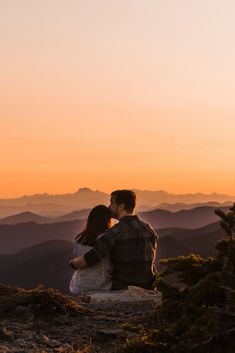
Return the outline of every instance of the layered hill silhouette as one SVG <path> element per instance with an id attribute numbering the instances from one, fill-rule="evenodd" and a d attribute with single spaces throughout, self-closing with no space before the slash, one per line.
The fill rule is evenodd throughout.
<path id="1" fill-rule="evenodd" d="M 73 241 L 75 236 L 84 228 L 86 219 L 89 212 L 89 208 L 88 207 L 56 217 L 44 217 L 35 213 L 29 212 L 23 212 L 0 220 L 0 282 L 15 286 L 21 286 L 27 288 L 32 288 L 41 283 L 48 287 L 54 287 L 64 292 L 68 292 L 68 284 L 73 272 L 68 266 L 68 262 L 72 256 Z M 159 235 L 158 250 L 158 256 L 157 261 L 166 258 L 195 253 L 205 256 L 215 255 L 215 250 L 214 246 L 216 242 L 224 237 L 224 231 L 219 227 L 218 218 L 214 213 L 215 209 L 214 205 L 192 208 L 191 209 L 172 212 L 167 210 L 157 209 L 146 212 L 139 212 L 140 218 L 156 227 Z M 222 208 L 226 212 L 228 207 Z M 86 189 L 82 191 L 86 194 Z"/>
<path id="2" fill-rule="evenodd" d="M 72 257 L 73 243 L 73 237 L 68 236 L 69 232 L 66 232 L 59 235 L 70 240 L 51 240 L 29 247 L 25 244 L 25 248 L 10 254 L 0 255 L 0 282 L 5 284 L 27 288 L 33 288 L 39 284 L 43 284 L 47 287 L 51 287 L 56 288 L 63 292 L 68 292 L 68 285 L 73 272 L 67 264 Z M 202 256 L 211 256 L 215 255 L 215 251 L 214 247 L 216 242 L 224 237 L 224 231 L 219 228 L 219 224 L 217 223 L 205 227 L 194 230 L 188 229 L 160 229 L 159 233 L 157 264 L 158 269 L 162 270 L 158 263 L 161 259 L 166 258 L 196 253 Z M 73 224 L 67 224 L 68 225 L 73 233 Z M 36 225 L 41 228 L 44 225 Z M 50 233 L 50 239 L 54 238 Z"/>
<path id="3" fill-rule="evenodd" d="M 220 240 L 224 238 L 225 238 L 224 232 L 221 228 L 216 230 L 209 233 L 205 234 L 194 235 L 193 237 L 186 239 L 182 240 L 182 244 L 187 247 L 190 246 L 194 253 L 201 255 L 202 257 L 213 256 L 217 254 L 217 250 L 215 248 L 215 244 Z"/>
<path id="4" fill-rule="evenodd" d="M 13 225 L 0 225 L 0 254 L 12 254 L 25 248 L 31 246 L 50 240 L 64 240 L 73 241 L 74 237 L 82 230 L 84 226 L 84 221 L 79 221 L 67 222 L 63 222 L 52 224 L 39 224 L 32 222 Z"/>
<path id="5" fill-rule="evenodd" d="M 167 228 L 176 227 L 192 229 L 203 227 L 218 220 L 218 218 L 215 214 L 215 207 L 204 206 L 188 210 L 183 210 L 176 212 L 171 212 L 164 210 L 158 209 L 147 212 L 144 212 L 139 214 L 142 219 L 149 223 L 153 226 L 159 228 Z M 227 211 L 230 207 L 219 208 L 225 211 Z"/>
<path id="6" fill-rule="evenodd" d="M 72 276 L 73 272 L 68 265 L 69 261 L 72 257 L 73 246 L 73 242 L 62 240 L 53 240 L 20 250 L 14 254 L 8 255 L 0 255 L 0 282 L 9 285 L 26 288 L 34 288 L 39 284 L 58 289 L 64 293 L 68 293 L 69 282 Z M 192 251 L 179 242 L 169 237 L 165 237 L 161 239 L 160 238 L 158 246 L 159 248 L 157 262 L 162 258 L 188 254 Z"/>
<path id="7" fill-rule="evenodd" d="M 48 241 L 35 246 L 26 248 L 12 255 L 0 255 L 0 282 L 9 285 L 26 288 L 35 288 L 37 285 L 42 284 L 48 287 L 56 288 L 63 292 L 68 292 L 68 284 L 73 272 L 68 264 L 72 256 L 73 242 L 62 240 L 55 240 L 53 241 Z"/>
<path id="8" fill-rule="evenodd" d="M 56 288 L 64 292 L 68 292 L 68 285 L 73 272 L 69 268 L 68 263 L 72 256 L 73 242 L 73 238 L 81 224 L 77 221 L 47 225 L 43 225 L 32 223 L 23 224 L 14 226 L 0 226 L 16 231 L 19 226 L 25 233 L 22 235 L 13 232 L 10 237 L 8 233 L 8 242 L 5 246 L 5 254 L 0 255 L 0 283 L 3 283 L 15 286 L 21 286 L 27 288 L 33 288 L 39 284 L 43 284 L 48 287 Z M 159 238 L 158 245 L 157 268 L 162 270 L 158 263 L 161 259 L 183 255 L 187 255 L 191 253 L 197 253 L 203 256 L 211 256 L 215 255 L 215 251 L 214 247 L 216 242 L 224 237 L 224 232 L 219 226 L 218 221 L 205 227 L 197 229 L 182 229 L 178 228 L 158 229 Z M 2 239 L 0 235 L 0 248 L 4 249 L 1 243 Z M 35 244 L 30 247 L 29 244 Z"/>
<path id="9" fill-rule="evenodd" d="M 39 215 L 35 214 L 31 212 L 22 212 L 22 213 L 11 216 L 6 217 L 0 220 L 0 224 L 15 224 L 32 222 L 39 223 L 39 224 L 44 223 L 51 223 L 51 219 L 47 217 L 43 217 Z"/>
<path id="10" fill-rule="evenodd" d="M 17 213 L 28 212 L 38 213 L 39 214 L 46 217 L 56 217 L 68 213 L 84 209 L 89 209 L 98 204 L 108 204 L 109 202 L 110 195 L 100 191 L 87 188 L 81 188 L 74 193 L 51 195 L 47 193 L 32 195 L 27 195 L 13 199 L 0 199 L 0 219 Z M 234 196 L 213 193 L 209 195 L 200 193 L 192 194 L 174 194 L 163 191 L 149 191 L 135 190 L 138 198 L 138 211 L 146 211 L 158 207 L 163 203 L 162 207 L 167 209 L 172 210 L 169 204 L 177 204 L 174 210 L 176 211 L 183 208 L 185 209 L 189 204 L 193 204 L 213 202 L 223 203 L 232 202 L 235 198 Z"/>
<path id="11" fill-rule="evenodd" d="M 160 204 L 158 207 L 158 209 L 167 210 L 167 211 L 176 212 L 183 210 L 188 210 L 200 207 L 211 207 L 215 208 L 230 207 L 232 206 L 232 202 L 230 201 L 222 203 L 218 202 L 214 202 L 196 203 L 189 204 L 183 203 L 172 203 L 174 204 L 166 203 Z"/>
<path id="12" fill-rule="evenodd" d="M 24 223 L 32 222 L 40 224 L 48 224 L 62 222 L 78 220 L 82 220 L 86 219 L 90 211 L 90 209 L 84 209 L 86 210 L 75 211 L 71 213 L 63 215 L 59 217 L 49 218 L 51 217 L 44 217 L 38 214 L 30 212 L 24 212 L 10 216 L 0 219 L 0 225 L 3 224 L 8 224 L 10 225 Z"/>
<path id="13" fill-rule="evenodd" d="M 174 239 L 175 238 L 170 236 L 166 236 L 164 237 L 160 237 L 158 241 L 158 252 L 157 259 L 158 261 L 162 259 L 173 257 L 190 254 L 193 250 L 182 243 L 181 241 Z"/>
<path id="14" fill-rule="evenodd" d="M 138 198 L 141 202 L 141 205 L 156 205 L 159 207 L 160 204 L 168 203 L 171 204 L 179 203 L 188 204 L 205 203 L 210 202 L 217 202 L 222 203 L 230 201 L 232 202 L 235 198 L 234 196 L 230 196 L 228 195 L 215 193 L 209 194 L 198 193 L 192 194 L 175 194 L 164 191 L 133 190 L 136 192 Z M 157 205 L 156 203 L 157 200 Z"/>
<path id="15" fill-rule="evenodd" d="M 56 222 L 72 221 L 75 220 L 87 219 L 88 215 L 89 215 L 90 209 L 82 209 L 84 210 L 75 211 L 71 213 L 66 214 L 56 218 Z"/>
<path id="16" fill-rule="evenodd" d="M 80 219 L 71 221 L 40 224 L 44 221 L 51 222 L 55 220 L 49 220 L 36 215 L 29 213 L 8 218 L 7 221 L 11 224 L 0 224 L 0 254 L 7 254 L 16 252 L 26 247 L 38 244 L 44 241 L 60 239 L 72 241 L 75 235 L 79 233 L 85 226 L 85 219 Z M 212 233 L 220 227 L 216 224 L 207 224 L 217 221 L 217 217 L 214 213 L 214 208 L 210 207 L 201 207 L 191 210 L 181 211 L 173 213 L 168 211 L 158 210 L 142 213 L 140 213 L 140 217 L 154 226 L 159 232 L 176 240 L 182 240 L 201 236 Z M 80 212 L 62 217 L 61 220 L 75 216 L 83 217 L 87 211 L 85 210 Z M 28 219 L 32 219 L 35 221 L 27 222 Z M 187 247 L 191 248 L 191 246 L 186 244 Z M 13 224 L 16 221 L 20 223 Z"/>
<path id="17" fill-rule="evenodd" d="M 160 229 L 158 232 L 160 238 L 159 242 L 171 242 L 171 246 L 163 247 L 167 249 L 167 257 L 169 257 L 189 254 L 190 252 L 201 255 L 203 257 L 214 256 L 217 252 L 215 248 L 215 244 L 221 239 L 225 238 L 224 230 L 220 227 L 219 222 L 216 222 L 201 228 L 197 229 L 184 229 L 176 228 L 164 229 Z M 161 253 L 161 257 L 165 257 L 165 253 Z"/>
<path id="18" fill-rule="evenodd" d="M 216 221 L 217 217 L 214 212 L 216 208 L 211 206 L 203 206 L 192 209 L 187 210 L 183 210 L 176 212 L 171 212 L 166 210 L 156 209 L 146 212 L 141 212 L 137 213 L 140 217 L 140 218 L 158 228 L 165 228 L 178 227 L 183 228 L 194 229 L 205 226 Z M 84 209 L 82 210 L 73 212 L 59 217 L 51 218 L 47 217 L 43 217 L 37 214 L 30 212 L 25 212 L 15 215 L 4 218 L 0 220 L 0 224 L 17 224 L 22 223 L 33 222 L 41 224 L 50 223 L 55 223 L 78 220 L 85 220 L 89 213 L 90 209 Z M 227 211 L 230 207 L 219 208 L 225 211 Z"/>
<path id="19" fill-rule="evenodd" d="M 66 194 L 51 195 L 46 193 L 42 194 L 28 195 L 13 199 L 0 199 L 0 216 L 4 217 L 15 214 L 16 209 L 20 210 L 16 213 L 27 212 L 35 212 L 40 214 L 44 216 L 59 216 L 76 210 L 80 210 L 93 207 L 98 204 L 108 204 L 110 196 L 108 194 L 98 191 L 94 191 L 87 188 L 81 188 L 73 194 L 70 193 Z M 4 216 L 1 216 L 5 209 L 6 207 L 12 213 L 8 214 L 5 212 Z"/>
<path id="20" fill-rule="evenodd" d="M 200 228 L 195 229 L 179 228 L 167 228 L 159 229 L 158 232 L 161 236 L 161 238 L 169 236 L 176 240 L 180 241 L 196 237 L 206 235 L 204 234 L 209 234 L 221 229 L 221 228 L 218 221 L 213 223 L 212 223 Z M 222 230 L 221 233 L 222 235 Z"/>

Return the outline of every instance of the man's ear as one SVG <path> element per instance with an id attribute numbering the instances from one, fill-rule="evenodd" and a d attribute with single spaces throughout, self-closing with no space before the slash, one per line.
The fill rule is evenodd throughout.
<path id="1" fill-rule="evenodd" d="M 126 208 L 125 207 L 124 203 L 123 203 L 119 205 L 119 210 L 122 211 Z"/>

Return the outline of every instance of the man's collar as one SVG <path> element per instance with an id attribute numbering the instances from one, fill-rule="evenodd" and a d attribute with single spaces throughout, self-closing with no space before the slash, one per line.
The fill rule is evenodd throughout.
<path id="1" fill-rule="evenodd" d="M 135 220 L 139 219 L 137 215 L 125 215 L 127 216 L 123 216 L 119 221 L 120 222 L 126 220 Z"/>

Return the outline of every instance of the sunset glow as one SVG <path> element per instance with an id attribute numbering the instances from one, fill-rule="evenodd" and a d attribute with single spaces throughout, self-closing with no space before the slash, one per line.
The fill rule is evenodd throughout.
<path id="1" fill-rule="evenodd" d="M 52 193 L 73 192 L 84 186 L 108 192 L 117 188 L 133 188 L 155 190 L 164 190 L 175 193 L 216 192 L 235 195 L 235 41 L 235 2 L 231 0 L 181 0 L 175 1 L 143 0 L 44 0 L 40 1 L 20 0 L 0 1 L 0 110 L 1 124 L 0 157 L 1 169 L 0 198 L 45 192 Z"/>

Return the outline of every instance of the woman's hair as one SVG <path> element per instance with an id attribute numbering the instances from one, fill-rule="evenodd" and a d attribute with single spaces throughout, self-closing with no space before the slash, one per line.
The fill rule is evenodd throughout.
<path id="1" fill-rule="evenodd" d="M 91 210 L 87 220 L 87 222 L 85 230 L 76 236 L 75 239 L 78 243 L 80 243 L 84 245 L 93 246 L 98 236 L 103 233 L 111 226 L 111 212 L 109 208 L 104 205 L 98 205 Z"/>

